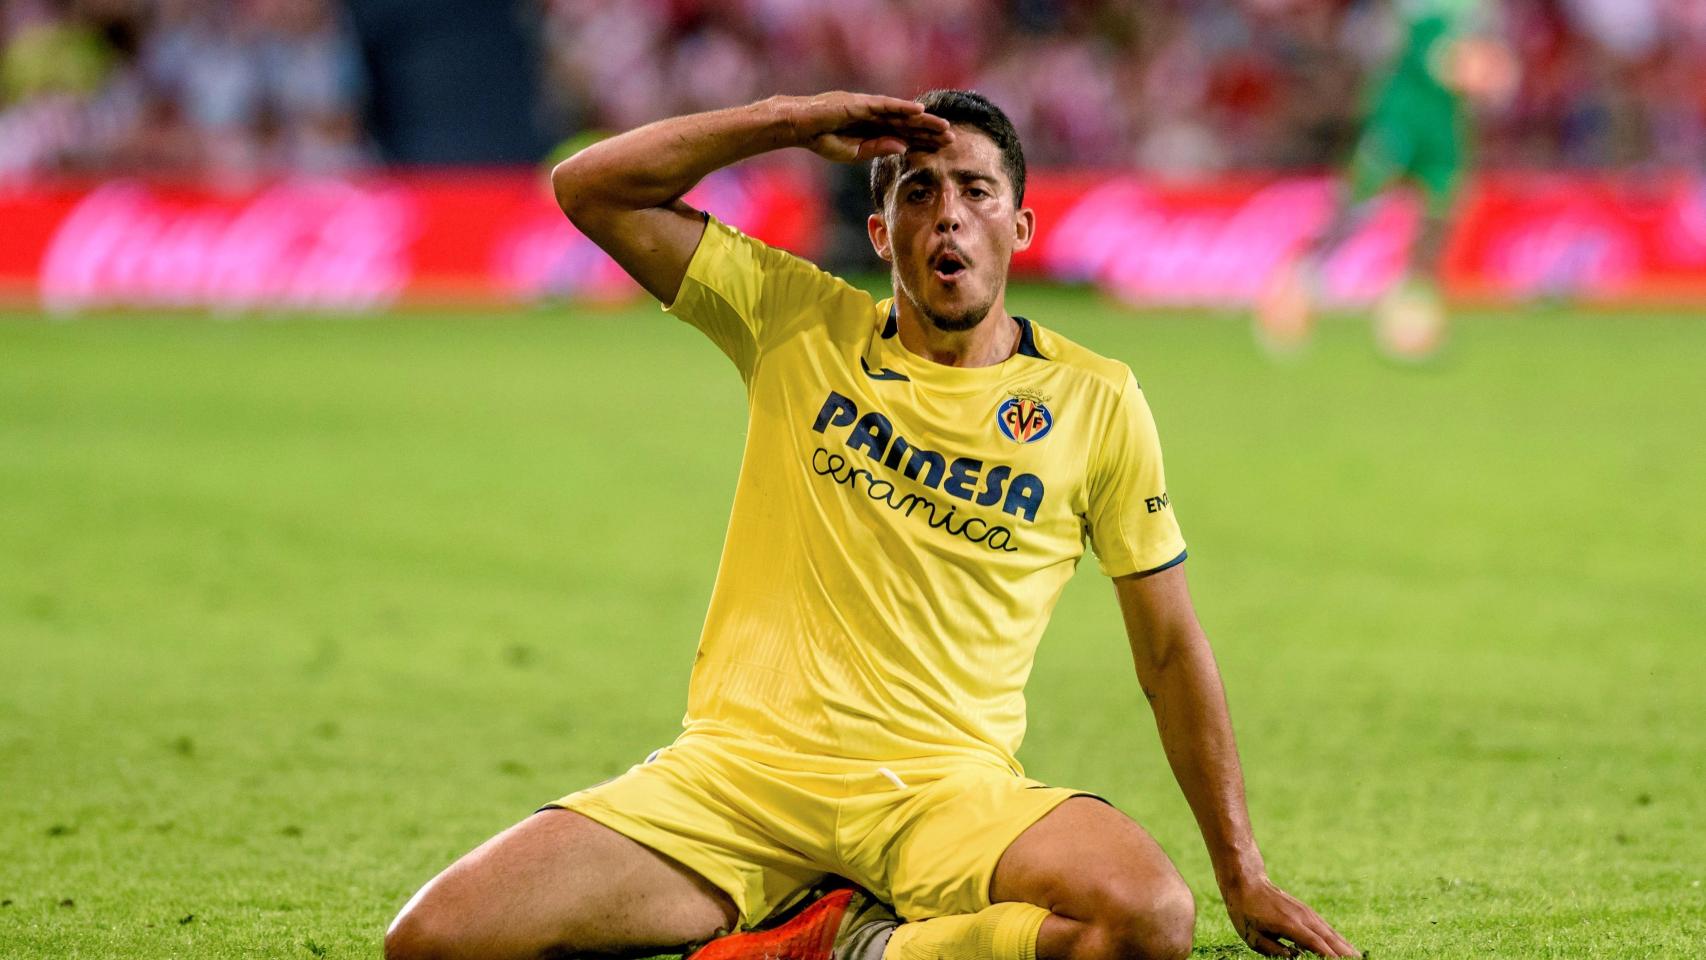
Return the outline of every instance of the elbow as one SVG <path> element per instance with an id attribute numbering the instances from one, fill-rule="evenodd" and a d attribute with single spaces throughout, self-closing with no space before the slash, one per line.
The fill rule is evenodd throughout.
<path id="1" fill-rule="evenodd" d="M 610 205 L 606 201 L 612 192 L 606 172 L 599 169 L 596 160 L 589 162 L 584 151 L 559 162 L 551 171 L 551 187 L 558 206 L 576 228 L 585 234 L 599 217 L 600 211 Z"/>
<path id="2" fill-rule="evenodd" d="M 580 168 L 585 165 L 576 163 L 578 157 L 571 157 L 558 163 L 551 172 L 550 178 L 553 194 L 560 209 L 573 222 L 577 220 L 577 216 L 584 214 L 586 202 L 586 173 Z"/>
<path id="3" fill-rule="evenodd" d="M 551 187 L 559 208 L 578 231 L 596 241 L 608 231 L 612 216 L 627 208 L 620 200 L 621 188 L 608 177 L 608 168 L 600 169 L 596 161 L 586 162 L 583 152 L 560 162 L 551 172 Z"/>
<path id="4" fill-rule="evenodd" d="M 1151 689 L 1158 686 L 1176 664 L 1175 651 L 1171 645 L 1163 641 L 1151 645 L 1135 659 L 1135 666 L 1146 695 L 1152 701 L 1156 698 Z"/>
<path id="5" fill-rule="evenodd" d="M 1194 622 L 1156 630 L 1140 648 L 1134 648 L 1134 658 L 1139 674 L 1147 689 L 1151 682 L 1160 687 L 1181 670 L 1188 671 L 1198 668 L 1205 659 L 1212 664 L 1207 637 Z"/>

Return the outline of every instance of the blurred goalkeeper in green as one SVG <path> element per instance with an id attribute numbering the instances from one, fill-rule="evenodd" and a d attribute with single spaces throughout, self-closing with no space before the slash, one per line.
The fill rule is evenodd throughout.
<path id="1" fill-rule="evenodd" d="M 1331 219 L 1296 259 L 1280 267 L 1264 290 L 1256 312 L 1258 340 L 1276 353 L 1292 352 L 1307 342 L 1323 284 L 1323 264 L 1363 224 L 1376 199 L 1392 185 L 1405 180 L 1420 188 L 1424 202 L 1421 225 L 1408 256 L 1403 276 L 1382 297 L 1375 310 L 1375 337 L 1382 352 L 1396 359 L 1417 360 L 1431 356 L 1444 340 L 1446 318 L 1440 291 L 1441 264 L 1452 213 L 1472 154 L 1466 99 L 1501 99 L 1515 88 L 1516 66 L 1508 51 L 1487 30 L 1488 5 L 1480 0 L 1394 0 L 1403 35 L 1392 65 L 1370 85 L 1366 120 Z"/>

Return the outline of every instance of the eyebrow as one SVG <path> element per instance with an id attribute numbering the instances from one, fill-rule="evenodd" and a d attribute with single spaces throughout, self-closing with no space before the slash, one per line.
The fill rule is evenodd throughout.
<path id="1" fill-rule="evenodd" d="M 966 168 L 949 171 L 950 178 L 960 183 L 982 181 L 994 184 L 998 182 L 992 173 Z M 903 187 L 920 180 L 933 182 L 936 178 L 935 171 L 927 167 L 918 167 L 902 175 L 897 182 L 897 187 Z"/>

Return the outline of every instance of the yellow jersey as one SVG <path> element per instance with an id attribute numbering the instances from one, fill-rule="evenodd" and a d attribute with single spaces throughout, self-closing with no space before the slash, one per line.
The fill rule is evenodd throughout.
<path id="1" fill-rule="evenodd" d="M 1021 318 L 1019 348 L 1011 358 L 986 368 L 949 367 L 913 354 L 900 343 L 893 305 L 709 217 L 670 313 L 701 330 L 733 361 L 746 385 L 750 423 L 730 523 L 691 681 L 684 735 L 717 735 L 797 757 L 883 761 L 952 756 L 984 757 L 1020 771 L 1015 756 L 1027 723 L 1023 690 L 1050 613 L 1089 541 L 1108 576 L 1164 569 L 1185 559 L 1185 546 L 1169 502 L 1157 435 L 1147 403 L 1130 369 Z"/>

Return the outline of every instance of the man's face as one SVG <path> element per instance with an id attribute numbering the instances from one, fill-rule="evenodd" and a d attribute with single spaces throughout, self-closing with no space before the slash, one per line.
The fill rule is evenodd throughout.
<path id="1" fill-rule="evenodd" d="M 936 329 L 952 332 L 970 330 L 983 320 L 1004 288 L 1013 252 L 1029 246 L 1034 219 L 1030 210 L 1018 210 L 995 142 L 975 128 L 956 126 L 954 143 L 936 152 L 911 151 L 904 155 L 902 169 L 886 198 L 884 213 L 870 216 L 867 229 L 877 253 L 891 264 L 898 289 Z"/>

